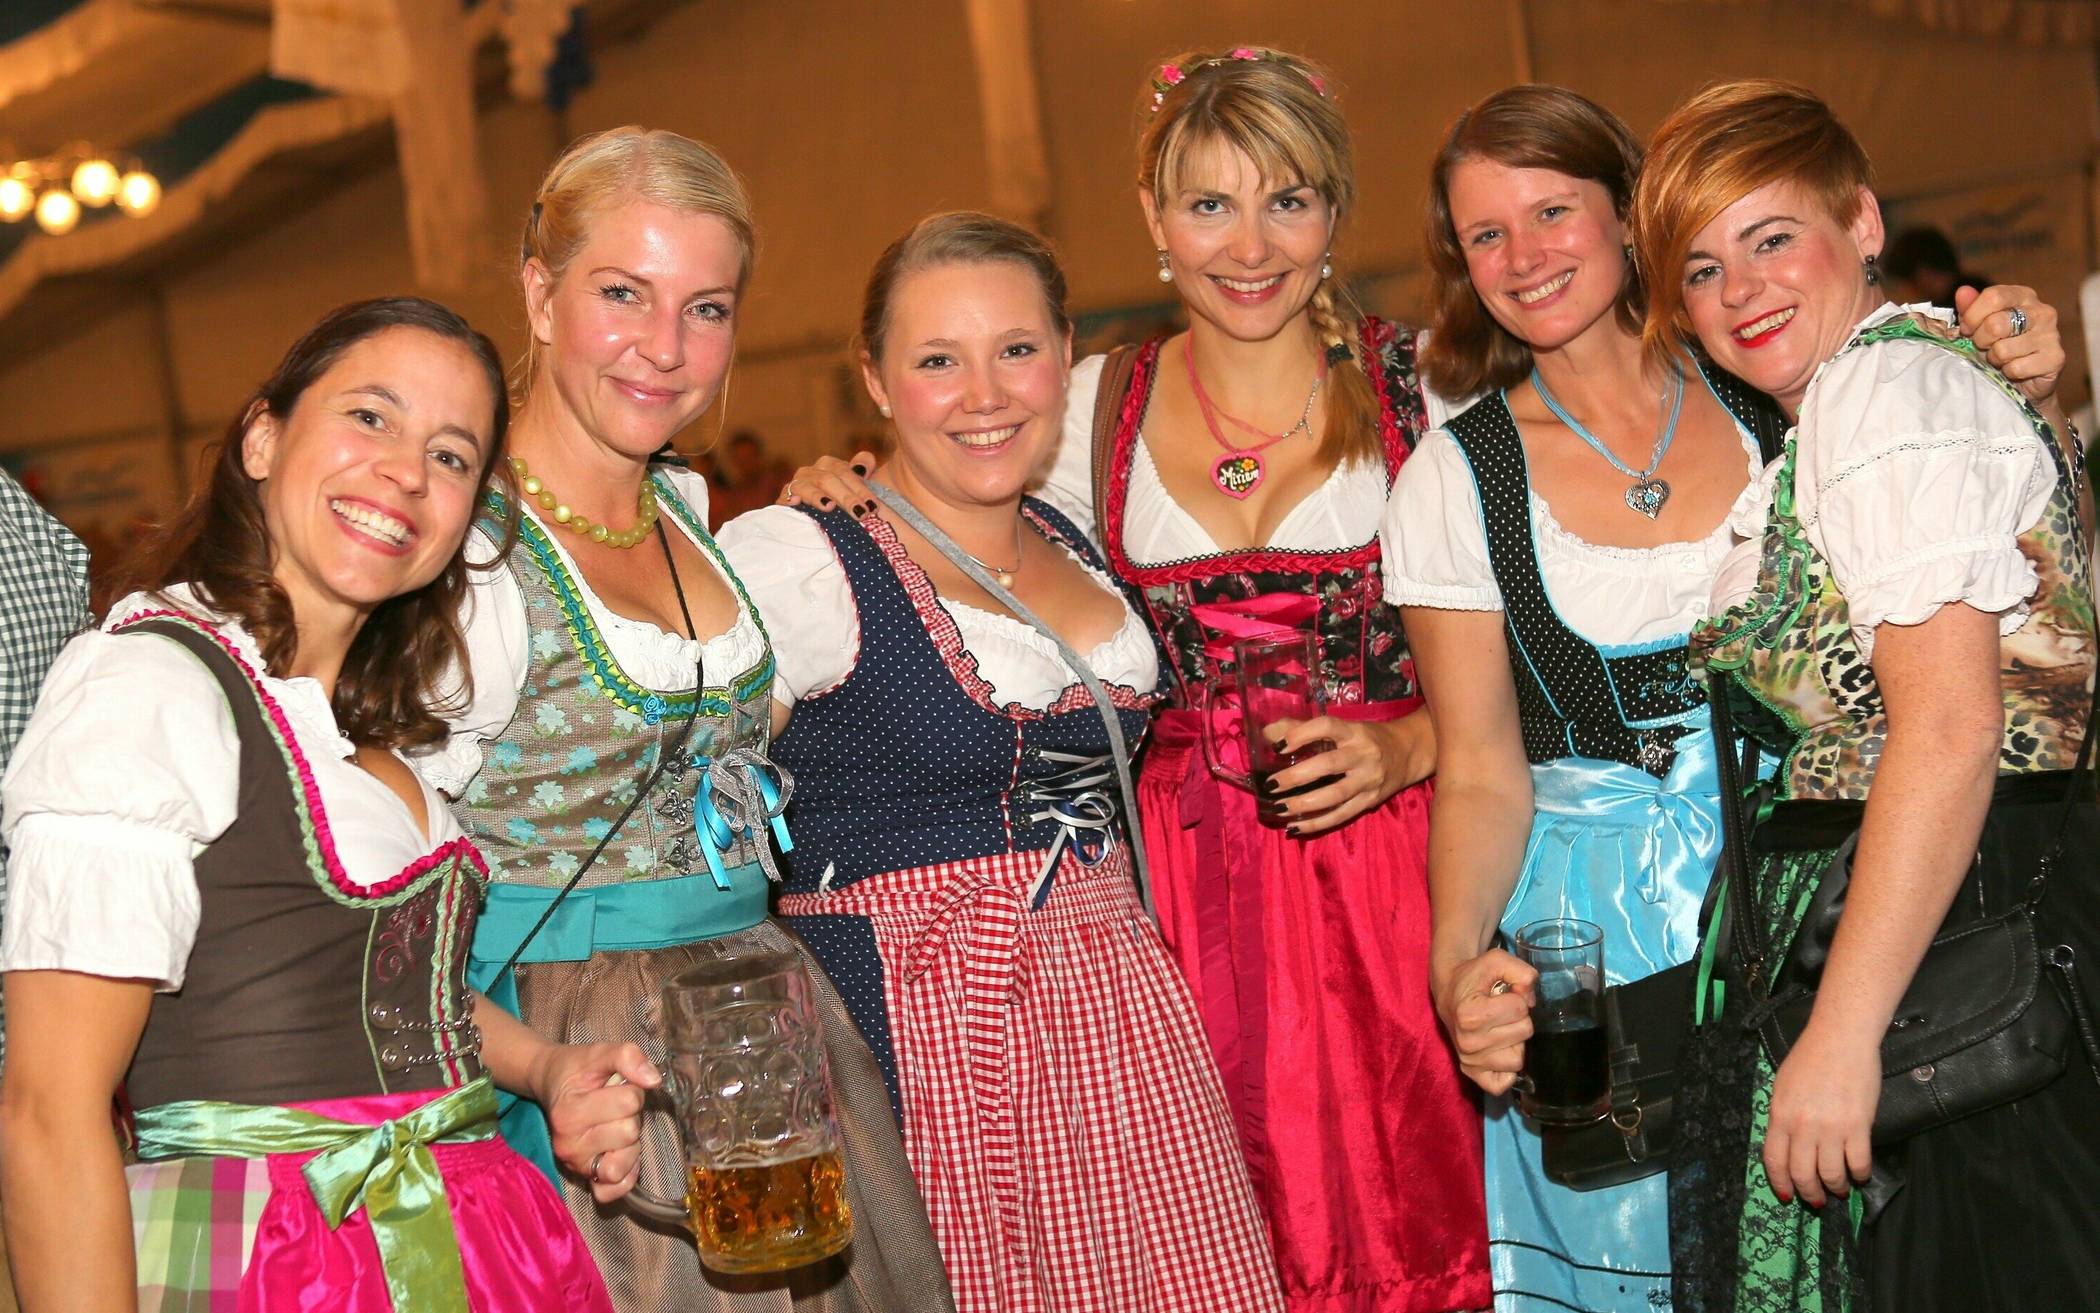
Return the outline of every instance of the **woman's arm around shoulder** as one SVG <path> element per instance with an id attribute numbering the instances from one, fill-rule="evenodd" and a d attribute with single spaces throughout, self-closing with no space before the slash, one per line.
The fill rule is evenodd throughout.
<path id="1" fill-rule="evenodd" d="M 439 686 L 439 707 L 450 732 L 443 743 L 408 753 L 413 767 L 430 785 L 456 801 L 481 769 L 485 745 L 499 737 L 515 717 L 532 656 L 530 623 L 515 568 L 531 568 L 518 548 L 507 558 L 497 559 L 497 546 L 479 526 L 468 535 L 469 587 L 457 617 L 465 646 L 466 670 L 451 669 Z"/>

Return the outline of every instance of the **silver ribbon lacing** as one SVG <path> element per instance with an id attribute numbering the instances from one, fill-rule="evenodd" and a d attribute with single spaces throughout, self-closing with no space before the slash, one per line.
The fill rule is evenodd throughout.
<path id="1" fill-rule="evenodd" d="M 759 865 L 772 883 L 782 882 L 773 852 L 775 842 L 782 853 L 792 851 L 793 845 L 783 816 L 795 789 L 792 772 L 770 760 L 759 748 L 741 744 L 712 757 L 698 758 L 701 775 L 695 798 L 695 824 L 704 841 L 702 848 L 711 873 L 720 889 L 730 887 L 719 856 L 731 850 L 740 838 L 753 840 Z M 765 829 L 771 828 L 774 843 L 767 843 Z"/>
<path id="2" fill-rule="evenodd" d="M 1118 809 L 1111 790 L 1118 780 L 1112 756 L 1090 757 L 1039 749 L 1035 756 L 1064 768 L 1052 774 L 1024 782 L 1017 794 L 1022 803 L 1039 809 L 1022 815 L 1030 822 L 1055 822 L 1059 827 L 1057 836 L 1029 890 L 1030 909 L 1039 909 L 1047 898 L 1051 877 L 1068 848 L 1088 870 L 1097 867 L 1115 846 Z"/>

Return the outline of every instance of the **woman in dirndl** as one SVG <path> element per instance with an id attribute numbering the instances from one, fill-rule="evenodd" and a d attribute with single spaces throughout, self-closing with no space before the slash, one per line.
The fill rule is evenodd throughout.
<path id="1" fill-rule="evenodd" d="M 1059 640 L 1097 675 L 1129 748 L 1140 742 L 1159 677 L 1151 639 L 1071 520 L 1022 490 L 1057 438 L 1070 360 L 1064 276 L 1042 239 L 998 218 L 966 213 L 930 217 L 885 251 L 871 276 L 860 322 L 866 386 L 895 427 L 896 451 L 880 472 L 887 508 L 766 508 L 726 525 L 723 541 L 772 628 L 782 670 L 775 686 L 779 762 L 795 771 L 795 849 L 780 912 L 819 954 L 883 1065 L 914 1168 L 964 1313 L 1147 1313 L 1282 1310 L 1274 1266 L 1236 1146 L 1228 1108 L 1186 988 L 1139 901 L 1108 725 Z M 1058 635 L 1025 624 L 899 513 L 904 499 Z"/>
<path id="2" fill-rule="evenodd" d="M 1633 228 L 1649 281 L 1648 341 L 1670 351 L 1693 335 L 1717 363 L 1771 394 L 1795 423 L 1781 456 L 1737 503 L 1730 522 L 1740 542 L 1723 561 L 1695 648 L 1743 728 L 1778 757 L 1764 805 L 1750 809 L 1746 887 L 1726 891 L 1741 908 L 1682 1066 L 1671 1202 L 1677 1309 L 1742 1313 L 1877 1309 L 1983 1311 L 2096 1307 L 2100 1224 L 2100 1091 L 2084 1054 L 2035 1092 L 1887 1144 L 1873 1140 L 1884 1088 L 1882 1046 L 1935 933 L 2009 911 L 2031 897 L 2041 950 L 2062 944 L 2089 963 L 2100 942 L 2091 863 L 2100 846 L 2100 817 L 2089 801 L 2066 807 L 2089 718 L 2095 661 L 2089 503 L 2076 436 L 2035 406 L 2056 379 L 1989 365 L 1933 307 L 1889 304 L 1876 283 L 1883 232 L 1866 155 L 1818 97 L 1791 84 L 1752 80 L 1711 87 L 1676 110 L 1656 134 L 1635 197 Z M 1781 1058 L 1746 1021 L 1775 990 L 1771 979 L 1820 970 L 1806 1024 Z M 1850 873 L 1835 927 L 1808 917 L 1819 884 Z M 1925 1063 L 1892 1078 L 1931 1083 L 1939 1073 Z"/>
<path id="3" fill-rule="evenodd" d="M 362 1313 L 611 1307 L 578 1232 L 543 1177 L 497 1137 L 493 1082 L 547 1103 L 572 1167 L 635 1136 L 577 1078 L 647 1068 L 633 1046 L 551 1046 L 467 989 L 464 961 L 487 879 L 482 857 L 399 754 L 444 736 L 434 698 L 461 640 L 450 618 L 467 585 L 461 543 L 503 444 L 508 411 L 501 367 L 490 344 L 444 307 L 396 298 L 343 307 L 303 336 L 233 424 L 205 487 L 135 558 L 132 593 L 56 662 L 4 783 L 12 892 L 3 945 L 9 1061 L 0 1090 L 0 1159 L 13 1278 L 24 1309 L 351 1310 Z M 121 1087 L 138 1162 L 125 1168 L 109 1112 Z"/>
<path id="4" fill-rule="evenodd" d="M 490 904 L 473 941 L 471 979 L 551 1040 L 638 1042 L 658 1064 L 666 1059 L 657 1020 L 664 981 L 691 966 L 760 953 L 793 953 L 812 973 L 856 1237 L 844 1254 L 764 1279 L 704 1269 L 690 1235 L 650 1225 L 614 1203 L 640 1182 L 660 1200 L 685 1196 L 686 1162 L 674 1116 L 652 1099 L 638 1146 L 609 1146 L 557 1180 L 622 1313 L 933 1312 L 950 1307 L 946 1281 L 872 1057 L 827 981 L 798 942 L 767 916 L 774 847 L 790 844 L 781 814 L 791 783 L 767 760 L 774 658 L 759 616 L 706 528 L 707 485 L 695 474 L 651 458 L 718 400 L 727 379 L 754 246 L 749 207 L 739 180 L 710 148 L 674 133 L 625 127 L 578 140 L 549 168 L 524 229 L 521 272 L 530 335 L 511 459 L 519 497 L 498 499 L 468 554 L 485 561 L 462 613 L 473 693 L 451 716 L 452 737 L 419 765 L 489 857 Z M 538 1110 L 523 1101 L 505 1110 L 504 1134 L 555 1174 Z"/>

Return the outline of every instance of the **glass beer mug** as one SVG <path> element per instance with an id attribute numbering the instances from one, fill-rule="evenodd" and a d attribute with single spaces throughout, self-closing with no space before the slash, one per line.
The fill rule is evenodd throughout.
<path id="1" fill-rule="evenodd" d="M 779 952 L 720 959 L 688 968 L 663 983 L 662 1034 L 668 1056 L 662 1091 L 672 1104 L 685 1149 L 688 1192 L 684 1207 L 636 1190 L 627 1197 L 631 1209 L 660 1225 L 690 1228 L 703 1263 L 724 1273 L 765 1273 L 797 1267 L 837 1254 L 851 1241 L 853 1229 L 838 1129 L 832 1113 L 828 1068 L 808 975 L 794 953 Z"/>
<path id="2" fill-rule="evenodd" d="M 1213 691 L 1208 693 L 1199 732 L 1207 764 L 1214 776 L 1264 797 L 1283 797 L 1269 792 L 1269 778 L 1295 762 L 1332 749 L 1332 744 L 1324 739 L 1288 753 L 1279 752 L 1263 729 L 1278 720 L 1308 720 L 1323 714 L 1316 636 L 1303 632 L 1292 632 L 1277 636 L 1245 639 L 1233 644 L 1237 706 L 1223 706 Z M 1239 738 L 1247 771 L 1238 770 L 1221 739 Z M 1338 777 L 1330 776 L 1288 790 L 1292 796 L 1325 786 Z M 1262 813 L 1258 823 L 1269 828 L 1281 828 L 1285 821 Z"/>

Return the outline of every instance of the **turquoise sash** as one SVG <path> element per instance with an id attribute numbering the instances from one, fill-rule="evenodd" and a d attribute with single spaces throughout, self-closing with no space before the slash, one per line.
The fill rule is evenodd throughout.
<path id="1" fill-rule="evenodd" d="M 722 887 L 711 873 L 575 889 L 562 901 L 521 958 L 521 962 L 584 961 L 598 951 L 636 951 L 685 945 L 749 929 L 764 920 L 768 910 L 768 882 L 762 867 L 755 861 L 726 870 Z M 468 984 L 515 1017 L 520 1011 L 514 976 L 495 977 L 559 892 L 555 887 L 499 882 L 491 884 L 470 952 L 467 971 Z M 504 1092 L 498 1099 L 502 1135 L 511 1146 L 559 1185 L 549 1128 L 542 1108 L 529 1100 Z"/>

